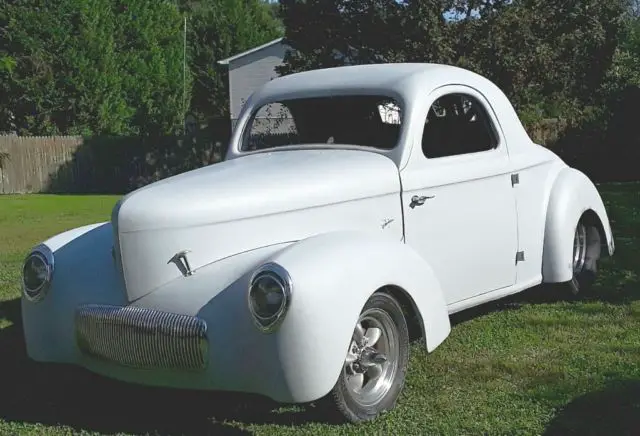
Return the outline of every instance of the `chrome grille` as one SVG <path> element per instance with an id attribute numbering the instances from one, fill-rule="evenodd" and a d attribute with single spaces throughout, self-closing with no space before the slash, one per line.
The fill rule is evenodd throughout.
<path id="1" fill-rule="evenodd" d="M 76 334 L 78 346 L 82 352 L 93 357 L 135 368 L 154 369 L 203 370 L 207 365 L 208 347 L 206 337 L 207 326 L 205 321 L 200 318 L 137 307 L 124 307 L 104 305 L 82 305 L 76 310 Z"/>

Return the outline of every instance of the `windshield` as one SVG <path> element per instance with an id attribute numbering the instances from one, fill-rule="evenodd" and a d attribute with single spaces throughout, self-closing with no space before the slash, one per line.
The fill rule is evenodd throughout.
<path id="1" fill-rule="evenodd" d="M 244 134 L 241 151 L 250 151 L 292 145 L 315 144 L 335 144 L 371 147 L 382 149 L 391 149 L 396 146 L 400 134 L 401 118 L 401 109 L 395 100 L 382 96 L 335 96 L 284 100 L 268 104 L 258 109 L 248 124 Z"/>

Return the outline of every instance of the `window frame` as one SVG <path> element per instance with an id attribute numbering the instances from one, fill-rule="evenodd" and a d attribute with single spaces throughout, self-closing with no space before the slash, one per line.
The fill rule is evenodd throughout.
<path id="1" fill-rule="evenodd" d="M 438 161 L 454 159 L 462 159 L 494 154 L 498 155 L 504 153 L 508 154 L 505 143 L 505 138 L 499 121 L 493 108 L 484 95 L 475 89 L 465 85 L 446 85 L 434 90 L 427 96 L 423 111 L 418 120 L 420 127 L 416 137 L 415 146 L 419 147 L 422 158 L 429 161 Z M 434 104 L 441 98 L 453 95 L 460 95 L 473 100 L 484 110 L 486 121 L 489 122 L 490 133 L 495 140 L 496 144 L 491 149 L 471 152 L 434 157 L 428 157 L 424 152 L 422 141 L 426 124 L 426 119 Z"/>
<path id="2" fill-rule="evenodd" d="M 237 150 L 240 155 L 245 154 L 276 151 L 290 149 L 313 148 L 363 149 L 380 153 L 388 154 L 400 149 L 407 126 L 406 114 L 403 100 L 399 96 L 384 92 L 343 92 L 332 94 L 307 95 L 268 99 L 252 106 L 250 113 L 243 125 L 237 146 Z M 280 104 L 286 107 L 283 102 L 295 100 L 300 100 L 320 98 L 332 98 L 335 97 L 341 98 L 350 97 L 375 97 L 388 100 L 400 109 L 400 122 L 398 125 L 398 135 L 395 144 L 390 148 L 383 148 L 367 145 L 347 144 L 335 143 L 320 144 L 320 147 L 309 144 L 286 145 L 254 150 L 244 148 L 251 134 L 251 129 L 255 118 L 260 119 L 257 115 L 263 107 L 273 104 Z M 382 114 L 378 113 L 381 119 Z M 386 124 L 382 119 L 382 124 Z M 292 115 L 291 119 L 295 119 Z"/>

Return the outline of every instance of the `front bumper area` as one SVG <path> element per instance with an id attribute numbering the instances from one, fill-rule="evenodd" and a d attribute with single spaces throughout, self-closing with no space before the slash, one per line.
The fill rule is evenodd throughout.
<path id="1" fill-rule="evenodd" d="M 75 365 L 106 377 L 130 383 L 166 388 L 244 392 L 262 395 L 284 403 L 310 401 L 325 393 L 325 386 L 318 387 L 315 383 L 299 385 L 291 383 L 289 373 L 300 373 L 300 366 L 296 364 L 298 352 L 292 354 L 281 334 L 300 331 L 300 326 L 284 323 L 278 333 L 267 335 L 257 331 L 248 310 L 246 294 L 251 271 L 279 247 L 275 246 L 224 259 L 199 270 L 197 274 L 175 280 L 152 293 L 132 303 L 127 300 L 124 286 L 111 257 L 111 236 L 97 239 L 95 231 L 56 250 L 56 273 L 46 298 L 37 303 L 22 299 L 23 330 L 28 357 L 37 362 Z"/>
<path id="2" fill-rule="evenodd" d="M 197 317 L 132 306 L 123 307 L 107 305 L 89 304 L 80 306 L 76 309 L 75 322 L 76 338 L 78 349 L 86 355 L 104 361 L 138 369 L 163 369 L 191 371 L 205 370 L 208 363 L 207 323 L 203 320 Z"/>
<path id="3" fill-rule="evenodd" d="M 271 246 L 223 259 L 198 270 L 197 274 L 175 280 L 133 302 L 128 301 L 123 282 L 111 256 L 111 236 L 105 237 L 111 226 L 74 240 L 56 251 L 56 271 L 50 290 L 42 301 L 35 303 L 22 298 L 23 330 L 28 357 L 37 362 L 75 365 L 106 377 L 130 383 L 166 388 L 243 392 L 262 395 L 282 403 L 296 403 L 312 401 L 325 395 L 335 383 L 337 373 L 334 363 L 342 364 L 344 357 L 326 353 L 314 344 L 332 342 L 336 329 L 325 328 L 331 314 L 320 310 L 321 318 L 308 322 L 317 312 L 306 301 L 303 288 L 278 331 L 272 334 L 264 334 L 255 327 L 247 306 L 247 291 L 252 271 L 283 246 Z"/>

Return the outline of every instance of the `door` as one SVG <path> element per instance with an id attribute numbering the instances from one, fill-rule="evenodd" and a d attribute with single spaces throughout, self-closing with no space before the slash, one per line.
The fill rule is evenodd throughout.
<path id="1" fill-rule="evenodd" d="M 403 198 L 406 243 L 415 248 L 429 263 L 440 280 L 448 305 L 488 292 L 513 285 L 516 280 L 517 224 L 517 211 L 508 155 L 503 135 L 486 100 L 474 90 L 460 86 L 441 88 L 432 98 L 433 103 L 427 110 L 421 144 L 416 141 L 408 165 L 402 170 Z"/>

